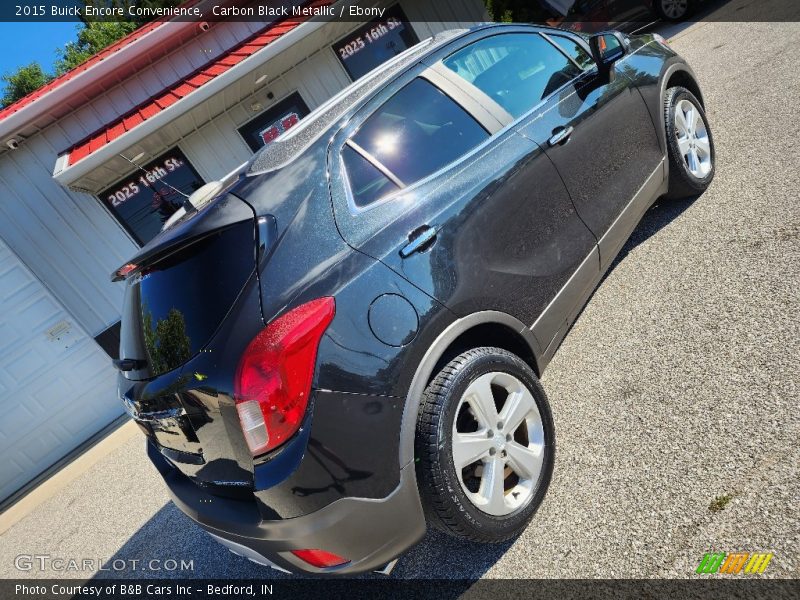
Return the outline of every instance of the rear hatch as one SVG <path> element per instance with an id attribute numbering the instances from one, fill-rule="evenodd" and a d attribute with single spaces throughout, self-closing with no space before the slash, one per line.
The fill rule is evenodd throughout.
<path id="1" fill-rule="evenodd" d="M 256 237 L 255 216 L 250 206 L 232 194 L 219 199 L 208 209 L 156 237 L 115 273 L 114 278 L 127 277 L 122 317 L 120 358 L 136 362 L 123 364 L 125 376 L 132 380 L 149 379 L 177 368 L 199 352 L 210 338 L 255 270 Z"/>
<path id="2" fill-rule="evenodd" d="M 155 238 L 113 275 L 115 279 L 125 278 L 126 287 L 121 326 L 120 369 L 120 394 L 127 410 L 166 457 L 187 475 L 211 482 L 220 479 L 242 485 L 252 479 L 252 471 L 234 464 L 220 472 L 209 464 L 217 455 L 229 461 L 242 453 L 229 447 L 224 431 L 223 408 L 213 381 L 204 380 L 212 376 L 206 367 L 204 373 L 194 372 L 198 363 L 209 364 L 203 353 L 246 287 L 256 295 L 254 325 L 259 326 L 260 316 L 256 268 L 257 241 L 258 237 L 255 214 L 249 204 L 229 194 L 215 200 L 201 212 L 189 215 Z M 222 442 L 226 448 L 216 448 Z"/>

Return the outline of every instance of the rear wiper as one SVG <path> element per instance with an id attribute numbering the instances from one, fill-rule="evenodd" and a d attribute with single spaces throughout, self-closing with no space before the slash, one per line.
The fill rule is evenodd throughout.
<path id="1" fill-rule="evenodd" d="M 119 370 L 125 372 L 139 370 L 143 368 L 147 365 L 147 361 L 139 359 L 124 358 L 126 359 L 115 359 L 112 361 L 115 367 Z"/>

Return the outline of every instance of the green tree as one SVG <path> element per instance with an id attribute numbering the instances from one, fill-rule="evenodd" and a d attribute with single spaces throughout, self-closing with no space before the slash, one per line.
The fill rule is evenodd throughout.
<path id="1" fill-rule="evenodd" d="M 58 59 L 55 64 L 56 74 L 60 75 L 78 66 L 89 58 L 109 45 L 135 30 L 140 24 L 131 22 L 99 21 L 84 23 L 78 30 L 76 40 L 67 43 L 63 48 L 57 49 Z"/>
<path id="2" fill-rule="evenodd" d="M 146 21 L 82 20 L 84 22 L 78 27 L 76 40 L 67 43 L 64 48 L 55 50 L 58 57 L 55 63 L 55 76 L 60 75 L 76 67 L 101 50 L 143 25 Z M 45 72 L 38 63 L 30 63 L 2 76 L 4 88 L 1 100 L 3 106 L 7 106 L 47 83 L 54 76 Z M 83 0 L 83 4 L 91 4 L 95 6 L 104 5 L 124 8 L 127 15 L 127 8 L 132 5 L 139 7 L 163 7 L 179 5 L 182 0 Z"/>
<path id="3" fill-rule="evenodd" d="M 59 58 L 56 63 L 56 74 L 59 75 L 72 69 L 103 49 L 146 23 L 144 20 L 128 21 L 107 20 L 102 17 L 88 19 L 82 18 L 83 24 L 79 30 L 75 41 L 69 43 L 62 49 L 57 50 Z M 183 0 L 83 0 L 84 5 L 103 6 L 123 9 L 123 14 L 128 14 L 129 7 L 134 6 L 141 8 L 169 7 L 179 5 Z"/>
<path id="4" fill-rule="evenodd" d="M 0 102 L 4 106 L 9 105 L 46 84 L 51 78 L 36 61 L 20 67 L 16 71 L 7 73 L 1 77 L 4 84 L 4 90 L 2 98 Z"/>
<path id="5" fill-rule="evenodd" d="M 154 328 L 152 316 L 147 307 L 143 306 L 143 330 L 145 345 L 149 355 L 152 368 L 157 372 L 164 372 L 182 364 L 190 358 L 191 342 L 186 332 L 186 327 L 183 314 L 179 310 L 172 308 L 164 319 L 158 320 Z"/>

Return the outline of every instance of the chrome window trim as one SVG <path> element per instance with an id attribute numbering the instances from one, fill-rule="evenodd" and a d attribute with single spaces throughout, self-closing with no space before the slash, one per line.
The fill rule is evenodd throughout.
<path id="1" fill-rule="evenodd" d="M 340 170 L 342 175 L 349 212 L 354 216 L 377 207 L 395 199 L 397 195 L 402 194 L 425 183 L 476 153 L 494 138 L 495 134 L 506 128 L 490 113 L 484 109 L 476 102 L 470 101 L 468 93 L 459 86 L 447 85 L 447 80 L 436 73 L 430 68 L 426 68 L 360 119 L 357 127 L 348 133 L 344 142 L 337 145 L 335 152 L 338 156 Z M 404 184 L 396 175 L 369 152 L 352 140 L 364 123 L 376 113 L 382 106 L 413 81 L 419 78 L 428 82 L 440 91 L 478 123 L 488 134 L 488 138 L 458 158 L 432 173 L 415 182 Z M 363 207 L 359 207 L 355 202 L 348 172 L 342 156 L 342 151 L 345 146 L 349 146 L 367 160 L 391 181 L 400 188 Z M 474 110 L 480 110 L 481 114 L 475 114 Z"/>
<path id="2" fill-rule="evenodd" d="M 339 150 L 340 171 L 342 175 L 348 207 L 351 215 L 356 216 L 394 200 L 399 196 L 414 192 L 418 188 L 435 179 L 447 171 L 457 167 L 477 154 L 487 151 L 487 146 L 500 138 L 496 135 L 490 135 L 486 140 L 457 159 L 419 180 L 389 194 L 364 207 L 358 207 L 354 200 L 348 174 Z M 511 126 L 507 126 L 501 131 L 508 131 Z"/>
<path id="3" fill-rule="evenodd" d="M 444 65 L 444 60 L 471 45 L 492 37 L 515 34 L 538 35 L 574 64 L 573 60 L 540 30 L 529 31 L 494 31 L 489 35 L 478 38 L 444 56 L 418 74 L 388 98 L 378 104 L 362 117 L 358 115 L 359 125 L 348 133 L 344 142 L 338 144 L 335 151 L 338 157 L 349 212 L 353 217 L 394 200 L 399 196 L 410 192 L 458 165 L 480 152 L 497 138 L 517 128 L 570 85 L 588 74 L 597 73 L 597 66 L 582 71 L 577 76 L 552 92 L 515 120 L 504 108 L 475 86 Z M 490 136 L 485 141 L 457 159 L 418 181 L 406 185 L 363 207 L 358 207 L 353 197 L 349 177 L 341 154 L 345 145 L 351 145 L 357 152 L 359 147 L 352 139 L 367 120 L 397 93 L 416 78 L 423 78 L 436 87 L 486 129 Z M 362 148 L 360 154 L 397 185 L 398 179 L 374 157 Z M 508 115 L 509 121 L 502 123 L 500 129 L 488 128 L 480 115 L 491 114 L 491 121 L 498 121 L 497 117 L 503 114 Z M 460 80 L 457 86 L 450 77 L 443 74 L 442 68 Z M 573 39 L 583 46 L 586 46 L 567 32 L 562 37 Z M 478 97 L 489 105 L 477 102 Z M 474 112 L 480 103 L 479 113 Z"/>
<path id="4" fill-rule="evenodd" d="M 422 73 L 421 77 L 427 79 L 460 105 L 469 113 L 492 135 L 496 133 L 513 120 L 513 116 L 477 87 L 444 65 L 443 61 L 439 61 Z"/>
<path id="5" fill-rule="evenodd" d="M 549 42 L 560 52 L 574 65 L 583 73 L 589 69 L 585 69 L 575 60 L 556 42 L 551 38 L 560 38 L 569 40 L 573 39 L 568 36 L 564 36 L 557 34 L 548 34 L 540 31 L 540 35 Z M 591 54 L 589 54 L 589 55 L 591 59 Z"/>
<path id="6" fill-rule="evenodd" d="M 590 73 L 598 71 L 595 65 L 593 68 L 585 70 L 581 69 L 581 73 L 552 92 L 533 106 L 526 112 L 514 120 L 511 114 L 512 120 L 495 134 L 501 134 L 508 130 L 519 126 L 521 122 L 527 119 L 559 93 L 579 79 Z M 443 61 L 451 56 L 473 44 L 477 43 L 490 38 L 505 35 L 537 35 L 543 38 L 561 54 L 564 55 L 572 64 L 576 64 L 564 51 L 560 49 L 556 43 L 549 39 L 542 31 L 529 31 L 495 32 L 491 35 L 480 38 L 455 51 L 438 61 L 447 71 L 451 70 L 445 66 Z M 483 98 L 490 103 L 495 105 L 497 108 L 486 108 L 494 113 L 498 110 L 506 112 L 500 105 L 485 93 L 481 92 Z M 475 86 L 464 80 L 471 87 L 477 89 Z M 573 39 L 569 34 L 561 37 L 566 37 Z M 462 78 L 453 72 L 457 77 Z"/>
<path id="7" fill-rule="evenodd" d="M 345 145 L 350 147 L 370 163 L 393 183 L 400 188 L 403 189 L 407 186 L 390 170 L 374 156 L 355 142 L 354 142 L 352 137 L 346 140 Z"/>
<path id="8" fill-rule="evenodd" d="M 352 185 L 350 181 L 350 177 L 340 150 L 339 153 L 339 167 L 344 188 L 348 211 L 353 216 L 357 216 L 365 212 L 382 205 L 390 201 L 394 200 L 396 195 L 407 190 L 407 188 L 402 188 L 392 192 L 378 199 L 363 207 L 357 205 L 353 196 L 352 189 Z M 342 149 L 347 145 L 346 142 L 342 147 Z M 416 184 L 412 184 L 412 188 Z"/>

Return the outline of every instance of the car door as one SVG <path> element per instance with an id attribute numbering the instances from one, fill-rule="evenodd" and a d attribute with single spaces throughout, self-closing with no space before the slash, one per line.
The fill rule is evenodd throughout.
<path id="1" fill-rule="evenodd" d="M 608 0 L 609 4 L 609 11 L 613 21 L 612 28 L 627 31 L 634 31 L 655 20 L 650 7 L 651 3 L 650 0 Z"/>
<path id="2" fill-rule="evenodd" d="M 610 73 L 600 73 L 580 37 L 550 30 L 545 33 L 520 27 L 489 36 L 444 59 L 443 65 L 478 90 L 483 104 L 505 112 L 518 132 L 543 148 L 558 170 L 566 185 L 578 214 L 598 239 L 602 267 L 608 266 L 638 218 L 618 220 L 641 188 L 662 165 L 663 157 L 654 125 L 641 94 L 624 74 L 624 59 L 613 66 Z"/>
<path id="3" fill-rule="evenodd" d="M 567 20 L 561 23 L 569 28 L 588 33 L 615 29 L 627 31 L 635 30 L 645 23 L 653 20 L 649 8 L 649 0 L 563 0 L 562 12 L 568 6 Z"/>
<path id="4" fill-rule="evenodd" d="M 379 260 L 460 315 L 490 309 L 508 313 L 528 324 L 533 324 L 581 264 L 585 264 L 593 275 L 600 269 L 594 237 L 579 218 L 556 170 L 539 146 L 510 127 L 434 69 L 429 68 L 398 81 L 381 99 L 371 102 L 335 139 L 329 155 L 335 216 L 342 236 L 354 247 Z M 544 348 L 562 326 L 548 320 L 541 330 L 540 342 Z"/>
<path id="5" fill-rule="evenodd" d="M 610 264 L 641 215 L 642 206 L 631 206 L 640 189 L 651 181 L 663 167 L 663 155 L 653 121 L 641 95 L 624 73 L 625 59 L 615 64 L 609 74 L 600 74 L 582 41 L 572 36 L 547 34 L 547 39 L 557 46 L 582 72 L 576 77 L 559 86 L 557 81 L 547 84 L 557 88 L 534 110 L 520 119 L 517 128 L 520 133 L 543 147 L 555 165 L 564 181 L 579 215 L 598 239 L 602 268 Z M 619 218 L 630 208 L 636 218 Z"/>

